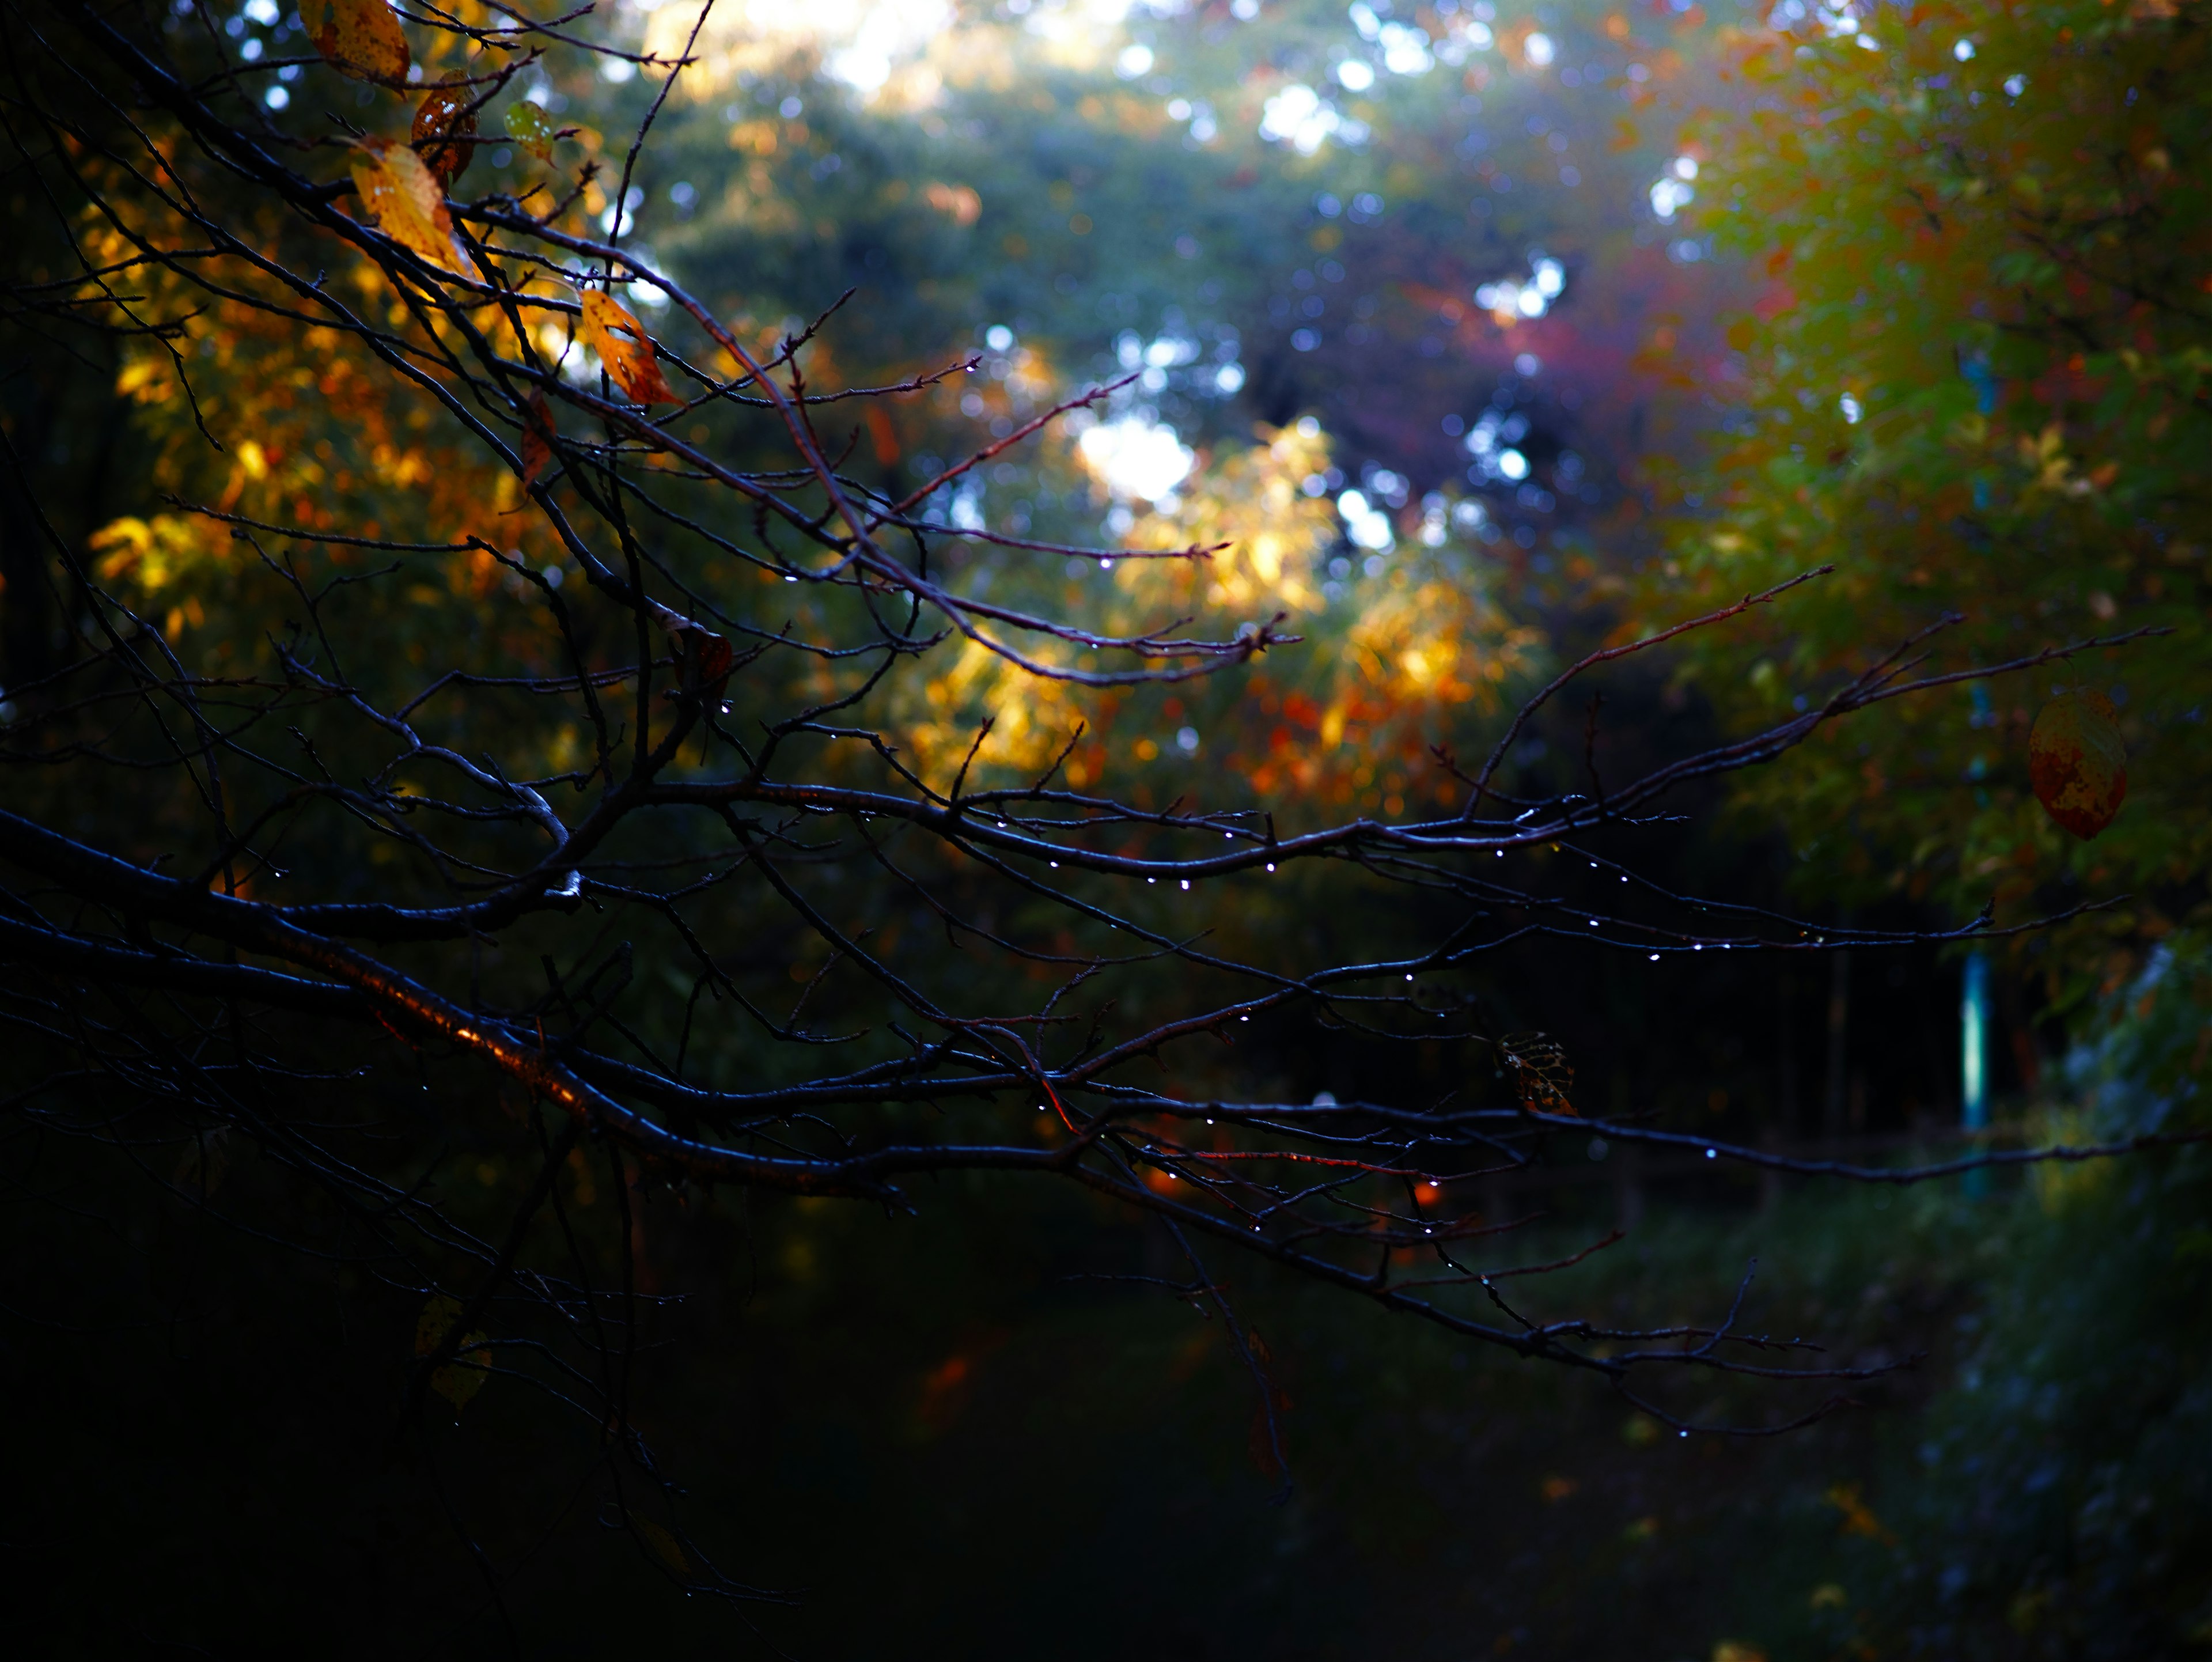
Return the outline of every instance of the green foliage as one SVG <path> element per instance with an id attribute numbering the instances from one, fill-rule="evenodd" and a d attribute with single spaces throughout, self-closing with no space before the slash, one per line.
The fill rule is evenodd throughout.
<path id="1" fill-rule="evenodd" d="M 2204 1640 L 2212 1612 L 2212 1350 L 2202 1314 L 2212 1289 L 2212 1161 L 2197 1148 L 2140 1161 L 2045 1172 L 2032 1192 L 2039 1203 L 1996 1222 L 2007 1247 L 1959 1361 L 1956 1385 L 1935 1403 L 1912 1454 L 1890 1482 L 1882 1511 L 1902 1538 L 1894 1555 L 1856 1546 L 1857 1585 L 1876 1584 L 1869 1619 L 1888 1648 L 1957 1658 L 2139 1658 L 2178 1654 Z M 2075 1055 L 2071 1083 L 2089 1105 L 2069 1127 L 2105 1135 L 2203 1129 L 2212 1120 L 2206 1035 L 2212 1032 L 2212 953 L 2193 939 L 2159 948 L 2147 971 L 2105 1008 L 2102 1037 Z"/>
<path id="2" fill-rule="evenodd" d="M 1681 482 L 1712 502 L 1681 522 L 1668 560 L 1646 575 L 1644 605 L 1732 596 L 1825 562 L 1838 569 L 1766 618 L 1765 636 L 1707 639 L 1695 674 L 1730 717 L 1754 722 L 1817 702 L 1877 643 L 1904 638 L 1956 612 L 1964 621 L 1932 642 L 1934 670 L 2008 661 L 2089 638 L 2154 627 L 2170 635 L 2066 659 L 1998 682 L 1900 701 L 1885 721 L 1820 737 L 1753 785 L 1747 806 L 1787 821 L 1802 851 L 1861 904 L 1885 893 L 1940 898 L 1967 913 L 1994 896 L 2003 916 L 2131 890 L 2130 904 L 2087 925 L 2111 940 L 2139 941 L 2203 913 L 2212 761 L 2203 713 L 2208 508 L 2201 461 L 2212 441 L 2212 314 L 2206 311 L 2202 252 L 2212 230 L 2212 71 L 2202 6 L 1942 3 L 1868 22 L 1878 49 L 1814 28 L 1748 37 L 1735 55 L 1746 108 L 1702 123 L 1701 212 L 1720 241 L 1762 265 L 1771 286 L 1729 335 L 1741 352 L 1728 395 L 1745 413 L 1711 479 Z M 2051 824 L 2028 793 L 2027 735 L 2039 706 L 2058 688 L 2088 686 L 2113 697 L 2131 757 L 2129 801 L 2113 827 L 2084 844 Z M 2070 934 L 2021 946 L 2029 960 L 2094 982 L 2109 974 Z"/>

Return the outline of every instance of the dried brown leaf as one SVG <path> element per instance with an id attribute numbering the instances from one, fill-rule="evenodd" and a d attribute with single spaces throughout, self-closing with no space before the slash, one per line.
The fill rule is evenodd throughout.
<path id="1" fill-rule="evenodd" d="M 473 161 L 477 123 L 469 89 L 465 87 L 443 87 L 432 89 L 419 107 L 412 122 L 411 143 L 443 191 L 448 192 Z"/>
<path id="2" fill-rule="evenodd" d="M 520 447 L 522 482 L 526 485 L 535 483 L 552 458 L 555 431 L 547 402 L 542 392 L 533 392 L 524 408 L 524 428 Z"/>
<path id="3" fill-rule="evenodd" d="M 1539 1032 L 1506 1035 L 1498 1042 L 1503 1062 L 1512 1071 L 1517 1095 L 1525 1109 L 1535 1112 L 1571 1116 L 1577 1113 L 1571 1102 L 1575 1073 L 1561 1045 Z"/>

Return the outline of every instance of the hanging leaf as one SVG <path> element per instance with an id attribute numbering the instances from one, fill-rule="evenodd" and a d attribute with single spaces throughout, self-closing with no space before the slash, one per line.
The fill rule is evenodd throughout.
<path id="1" fill-rule="evenodd" d="M 1286 1428 L 1284 1422 L 1293 1404 L 1278 1379 L 1272 1353 L 1257 1329 L 1246 1330 L 1246 1346 L 1250 1363 L 1257 1373 L 1263 1398 L 1254 1402 L 1248 1434 L 1248 1452 L 1255 1467 L 1264 1477 L 1272 1479 L 1283 1472 L 1278 1453 Z M 1272 1406 L 1273 1424 L 1269 1426 Z"/>
<path id="2" fill-rule="evenodd" d="M 311 0 L 307 16 L 318 19 L 312 35 L 318 52 L 334 66 L 353 78 L 392 85 L 404 85 L 410 62 L 409 46 L 398 22 L 386 0 Z"/>
<path id="3" fill-rule="evenodd" d="M 414 1351 L 418 1358 L 432 1355 L 465 1308 L 460 1300 L 447 1295 L 433 1295 L 419 1316 Z"/>
<path id="4" fill-rule="evenodd" d="M 535 483 L 552 458 L 555 431 L 547 402 L 542 392 L 533 392 L 524 407 L 524 428 L 520 449 L 523 483 L 526 485 Z"/>
<path id="5" fill-rule="evenodd" d="M 2118 728 L 2114 707 L 2106 697 L 2093 691 L 2075 691 L 2053 698 L 2038 715 L 2030 737 L 2030 778 L 2035 796 L 2057 823 L 2084 841 L 2094 838 L 2113 821 L 2124 799 L 2127 785 L 2124 745 Z"/>
<path id="6" fill-rule="evenodd" d="M 447 192 L 474 161 L 477 116 L 466 87 L 444 87 L 433 89 L 425 98 L 412 122 L 412 145 L 443 190 Z"/>
<path id="7" fill-rule="evenodd" d="M 195 1200 L 204 1201 L 210 1197 L 222 1182 L 228 1166 L 227 1147 L 228 1127 L 222 1126 L 198 1135 L 185 1148 L 175 1172 L 174 1181 L 177 1187 Z"/>
<path id="8" fill-rule="evenodd" d="M 556 125 L 540 104 L 522 99 L 510 105 L 504 113 L 504 126 L 511 138 L 542 163 L 550 164 L 554 158 L 553 144 L 557 134 Z"/>
<path id="9" fill-rule="evenodd" d="M 651 1520 L 632 1513 L 629 1519 L 645 1543 L 659 1560 L 679 1579 L 689 1578 L 691 1569 L 687 1555 L 670 1531 Z"/>
<path id="10" fill-rule="evenodd" d="M 431 1389 L 447 1400 L 458 1413 L 478 1392 L 487 1380 L 492 1362 L 491 1354 L 485 1345 L 488 1336 L 478 1330 L 466 1335 L 453 1363 L 434 1371 L 429 1382 Z"/>
<path id="11" fill-rule="evenodd" d="M 1570 1099 L 1575 1075 L 1561 1045 L 1538 1032 L 1505 1035 L 1498 1043 L 1502 1060 L 1513 1074 L 1516 1092 L 1523 1108 L 1533 1112 L 1573 1116 L 1576 1112 Z"/>
<path id="12" fill-rule="evenodd" d="M 681 691 L 707 699 L 719 699 L 726 688 L 735 655 L 731 642 L 725 637 L 699 625 L 664 605 L 648 600 L 651 615 L 669 638 L 677 661 Z"/>
<path id="13" fill-rule="evenodd" d="M 671 632 L 678 659 L 679 679 L 684 690 L 704 698 L 719 698 L 726 688 L 733 661 L 733 650 L 728 639 L 695 625 Z"/>
<path id="14" fill-rule="evenodd" d="M 438 180 L 413 149 L 375 137 L 364 141 L 350 167 L 362 202 L 382 232 L 431 265 L 456 272 L 466 270 Z"/>
<path id="15" fill-rule="evenodd" d="M 610 375 L 631 401 L 640 405 L 679 401 L 665 383 L 657 365 L 657 349 L 633 314 L 602 290 L 591 290 L 583 294 L 581 332 L 586 344 L 597 354 Z"/>
<path id="16" fill-rule="evenodd" d="M 430 1388 L 448 1401 L 457 1412 L 482 1388 L 492 1362 L 486 1334 L 477 1331 L 465 1335 L 453 1362 L 434 1371 L 429 1380 Z M 418 1319 L 415 1348 L 418 1359 L 434 1354 L 461 1315 L 465 1307 L 459 1300 L 446 1295 L 435 1295 L 427 1303 Z"/>

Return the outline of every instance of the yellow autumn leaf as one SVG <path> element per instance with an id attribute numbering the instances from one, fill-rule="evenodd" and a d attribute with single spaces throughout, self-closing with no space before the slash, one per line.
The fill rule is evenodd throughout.
<path id="1" fill-rule="evenodd" d="M 689 1577 L 691 1568 L 687 1555 L 673 1536 L 665 1529 L 651 1520 L 632 1513 L 630 1519 L 641 1537 L 659 1560 L 678 1578 Z"/>
<path id="2" fill-rule="evenodd" d="M 492 1362 L 486 1334 L 474 1330 L 463 1337 L 455 1361 L 433 1372 L 429 1387 L 449 1402 L 457 1412 L 482 1388 Z M 414 1348 L 418 1358 L 434 1354 L 464 1312 L 460 1300 L 447 1295 L 435 1295 L 426 1305 L 419 1318 Z"/>
<path id="3" fill-rule="evenodd" d="M 361 199 L 380 230 L 428 263 L 449 271 L 465 271 L 465 262 L 455 241 L 452 222 L 435 176 L 412 147 L 373 137 L 363 142 L 350 167 Z"/>
<path id="4" fill-rule="evenodd" d="M 666 385 L 657 365 L 657 349 L 634 314 L 605 291 L 589 290 L 582 295 L 581 333 L 587 346 L 598 356 L 608 373 L 632 403 L 680 402 Z"/>
<path id="5" fill-rule="evenodd" d="M 484 1347 L 488 1336 L 479 1330 L 466 1335 L 453 1364 L 434 1371 L 429 1383 L 432 1389 L 448 1401 L 458 1413 L 486 1383 L 492 1359 L 489 1350 Z"/>
<path id="6" fill-rule="evenodd" d="M 398 20 L 386 0 L 311 0 L 306 15 L 315 21 L 312 37 L 318 52 L 334 66 L 354 78 L 391 84 L 404 84 L 410 62 L 410 50 Z"/>
<path id="7" fill-rule="evenodd" d="M 460 1300 L 447 1295 L 434 1295 L 427 1303 L 419 1317 L 415 1343 L 415 1353 L 418 1358 L 431 1355 L 464 1311 L 464 1306 Z"/>

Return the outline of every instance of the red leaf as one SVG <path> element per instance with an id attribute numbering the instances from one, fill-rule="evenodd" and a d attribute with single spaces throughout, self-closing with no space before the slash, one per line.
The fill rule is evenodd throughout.
<path id="1" fill-rule="evenodd" d="M 542 392 L 533 392 L 525 408 L 525 424 L 520 448 L 523 482 L 526 486 L 535 482 L 552 458 L 554 430 L 547 403 Z"/>
<path id="2" fill-rule="evenodd" d="M 2057 823 L 2084 841 L 2094 838 L 2112 823 L 2124 800 L 2127 786 L 2125 751 L 2112 703 L 2100 692 L 2076 691 L 2055 698 L 2039 714 L 2030 738 L 2030 777 L 2036 797 Z"/>

